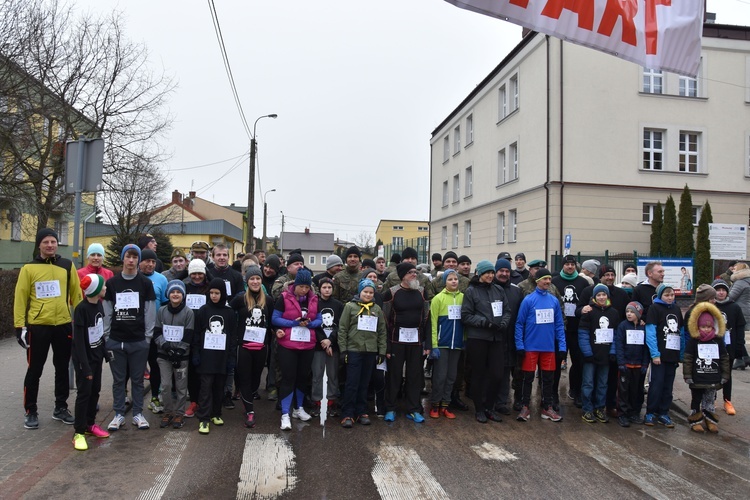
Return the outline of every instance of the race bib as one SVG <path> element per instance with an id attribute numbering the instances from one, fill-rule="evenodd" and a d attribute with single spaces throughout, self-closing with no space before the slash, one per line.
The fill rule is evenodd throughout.
<path id="1" fill-rule="evenodd" d="M 323 331 L 326 336 L 326 338 L 329 338 L 333 331 L 333 328 L 327 327 L 325 327 L 324 329 L 323 327 Z"/>
<path id="2" fill-rule="evenodd" d="M 264 343 L 266 334 L 266 330 L 265 328 L 250 326 L 246 326 L 243 338 L 244 342 Z"/>
<path id="3" fill-rule="evenodd" d="M 37 299 L 50 298 L 57 297 L 61 296 L 61 290 L 59 280 L 54 280 L 50 281 L 41 281 L 35 283 L 35 290 Z"/>
<path id="4" fill-rule="evenodd" d="M 719 348 L 718 344 L 715 344 L 698 344 L 698 357 L 705 360 L 710 360 L 719 359 Z"/>
<path id="5" fill-rule="evenodd" d="M 215 334 L 206 331 L 204 339 L 204 349 L 211 350 L 226 350 L 226 335 L 221 333 Z"/>
<path id="6" fill-rule="evenodd" d="M 459 305 L 449 305 L 448 308 L 448 319 L 451 320 L 460 320 L 461 318 L 461 306 Z"/>
<path id="7" fill-rule="evenodd" d="M 228 299 L 232 297 L 231 284 L 229 281 L 225 281 L 225 286 Z"/>
<path id="8" fill-rule="evenodd" d="M 358 330 L 374 332 L 376 331 L 378 318 L 377 316 L 371 316 L 359 315 L 358 318 Z"/>
<path id="9" fill-rule="evenodd" d="M 404 343 L 417 343 L 419 340 L 419 332 L 418 328 L 403 328 L 403 327 L 399 329 L 399 342 Z"/>
<path id="10" fill-rule="evenodd" d="M 88 337 L 90 345 L 95 345 L 99 343 L 103 335 L 103 325 L 101 322 L 96 325 L 92 327 L 88 327 Z"/>
<path id="11" fill-rule="evenodd" d="M 566 317 L 575 317 L 576 305 L 575 303 L 570 303 L 566 302 L 565 304 L 564 302 L 564 313 Z"/>
<path id="12" fill-rule="evenodd" d="M 595 329 L 595 344 L 611 344 L 613 341 L 613 329 Z"/>
<path id="13" fill-rule="evenodd" d="M 310 342 L 310 330 L 305 327 L 295 326 L 297 327 L 292 327 L 291 331 L 290 340 L 296 342 Z"/>
<path id="14" fill-rule="evenodd" d="M 626 330 L 626 340 L 627 344 L 632 345 L 644 345 L 644 331 L 640 330 Z"/>
<path id="15" fill-rule="evenodd" d="M 186 299 L 186 303 L 187 307 L 193 310 L 196 310 L 205 305 L 206 301 L 206 296 L 201 294 L 187 294 Z"/>
<path id="16" fill-rule="evenodd" d="M 501 317 L 503 312 L 503 302 L 501 301 L 495 301 L 491 303 L 491 305 L 494 318 L 495 317 Z"/>
<path id="17" fill-rule="evenodd" d="M 731 330 L 726 330 L 724 338 L 725 340 L 725 345 L 731 345 Z"/>
<path id="18" fill-rule="evenodd" d="M 171 342 L 178 342 L 182 341 L 184 332 L 184 326 L 168 325 L 163 325 L 163 335 L 166 341 Z"/>
<path id="19" fill-rule="evenodd" d="M 554 319 L 554 309 L 539 309 L 535 310 L 536 320 L 536 324 L 548 324 L 553 323 Z"/>
<path id="20" fill-rule="evenodd" d="M 667 334 L 665 343 L 666 349 L 673 350 L 680 350 L 681 341 L 680 340 L 680 335 L 676 334 Z"/>
<path id="21" fill-rule="evenodd" d="M 385 358 L 382 363 L 376 365 L 376 369 L 381 370 L 385 372 L 387 372 L 387 366 Z"/>
<path id="22" fill-rule="evenodd" d="M 139 309 L 139 292 L 122 292 L 120 293 L 116 293 L 115 310 Z"/>

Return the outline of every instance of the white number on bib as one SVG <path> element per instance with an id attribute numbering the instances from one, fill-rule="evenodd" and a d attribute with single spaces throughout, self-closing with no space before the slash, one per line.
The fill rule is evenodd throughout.
<path id="1" fill-rule="evenodd" d="M 448 319 L 451 320 L 460 320 L 461 318 L 461 306 L 459 305 L 449 305 L 448 308 Z"/>
<path id="2" fill-rule="evenodd" d="M 719 358 L 719 348 L 718 344 L 698 344 L 698 357 L 705 360 L 713 360 Z"/>
<path id="3" fill-rule="evenodd" d="M 187 294 L 186 299 L 186 303 L 187 307 L 193 310 L 196 310 L 205 305 L 206 301 L 206 296 L 201 294 Z"/>
<path id="4" fill-rule="evenodd" d="M 644 331 L 640 330 L 627 330 L 626 333 L 627 344 L 632 345 L 644 345 Z"/>
<path id="5" fill-rule="evenodd" d="M 184 326 L 167 325 L 163 325 L 163 335 L 166 341 L 171 342 L 178 342 L 182 341 L 184 330 Z"/>
<path id="6" fill-rule="evenodd" d="M 122 292 L 120 293 L 116 293 L 115 310 L 139 309 L 139 292 Z"/>
<path id="7" fill-rule="evenodd" d="M 536 318 L 536 324 L 546 324 L 553 323 L 554 319 L 554 309 L 539 309 L 535 310 Z"/>
<path id="8" fill-rule="evenodd" d="M 226 350 L 226 335 L 221 333 L 215 334 L 206 331 L 204 341 L 204 349 L 211 350 Z"/>

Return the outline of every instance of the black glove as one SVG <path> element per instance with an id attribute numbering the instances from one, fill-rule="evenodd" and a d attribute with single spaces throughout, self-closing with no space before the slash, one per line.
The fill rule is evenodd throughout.
<path id="1" fill-rule="evenodd" d="M 170 352 L 168 351 L 173 350 L 177 347 L 176 343 L 172 342 L 167 342 L 163 343 L 161 348 L 166 352 Z"/>
<path id="2" fill-rule="evenodd" d="M 186 354 L 186 349 L 177 347 L 173 350 L 174 352 L 174 356 L 179 359 L 183 358 Z"/>
<path id="3" fill-rule="evenodd" d="M 197 367 L 198 366 L 200 365 L 201 358 L 199 353 L 194 353 L 192 357 L 192 361 L 193 365 Z"/>
<path id="4" fill-rule="evenodd" d="M 175 350 L 171 348 L 167 350 L 167 355 L 170 360 L 174 360 L 176 356 Z"/>
<path id="5" fill-rule="evenodd" d="M 524 360 L 526 352 L 524 351 L 526 350 L 517 350 L 516 353 L 518 362 L 520 363 Z"/>
<path id="6" fill-rule="evenodd" d="M 615 354 L 611 354 L 610 353 L 609 358 L 610 363 L 617 363 L 617 358 Z"/>
<path id="7" fill-rule="evenodd" d="M 567 356 L 567 351 L 556 351 L 556 357 L 557 361 L 562 361 L 566 360 Z"/>
<path id="8" fill-rule="evenodd" d="M 340 354 L 340 362 L 343 364 L 347 364 L 348 360 L 348 355 L 346 351 L 342 351 Z"/>
<path id="9" fill-rule="evenodd" d="M 107 350 L 105 348 L 104 355 L 104 361 L 107 363 L 109 363 L 114 357 L 113 351 Z"/>
<path id="10" fill-rule="evenodd" d="M 27 349 L 28 349 L 29 346 L 27 342 L 27 330 L 24 326 L 24 328 L 16 328 L 16 333 L 17 341 L 22 348 Z"/>

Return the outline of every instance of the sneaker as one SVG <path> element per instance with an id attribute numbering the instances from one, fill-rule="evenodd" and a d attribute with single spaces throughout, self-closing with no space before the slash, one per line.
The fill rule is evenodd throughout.
<path id="1" fill-rule="evenodd" d="M 198 408 L 198 406 L 197 402 L 191 402 L 187 409 L 186 408 L 185 414 L 184 416 L 188 418 L 193 418 Z"/>
<path id="2" fill-rule="evenodd" d="M 550 407 L 541 411 L 541 419 L 548 419 L 554 422 L 558 422 L 562 420 L 562 415 L 561 417 L 557 411 L 554 408 Z"/>
<path id="3" fill-rule="evenodd" d="M 157 414 L 163 413 L 164 408 L 163 407 L 158 397 L 152 397 L 148 407 L 152 412 L 152 413 Z"/>
<path id="4" fill-rule="evenodd" d="M 509 407 L 505 406 L 496 406 L 495 411 L 503 415 L 511 415 L 511 410 Z"/>
<path id="5" fill-rule="evenodd" d="M 411 412 L 406 415 L 406 418 L 415 422 L 416 423 L 423 423 L 425 419 L 424 418 L 421 413 L 417 412 Z"/>
<path id="6" fill-rule="evenodd" d="M 522 406 L 521 410 L 516 419 L 519 421 L 521 421 L 525 422 L 529 420 L 530 416 L 530 412 L 528 406 Z"/>
<path id="7" fill-rule="evenodd" d="M 232 399 L 232 397 L 231 392 L 226 392 L 224 396 L 223 403 L 222 403 L 224 408 L 229 409 L 234 409 L 235 405 Z"/>
<path id="8" fill-rule="evenodd" d="M 92 435 L 97 438 L 106 438 L 111 437 L 109 433 L 96 424 L 88 427 L 85 433 Z"/>
<path id="9" fill-rule="evenodd" d="M 668 428 L 674 428 L 675 426 L 673 422 L 669 416 L 665 414 L 658 417 L 657 421 L 658 423 L 663 425 Z"/>
<path id="10" fill-rule="evenodd" d="M 441 415 L 448 419 L 455 419 L 456 415 L 450 411 L 451 410 L 447 407 L 441 407 L 440 412 Z"/>
<path id="11" fill-rule="evenodd" d="M 629 421 L 634 424 L 640 425 L 644 424 L 644 419 L 639 415 L 641 414 L 636 414 L 629 417 Z"/>
<path id="12" fill-rule="evenodd" d="M 118 414 L 115 415 L 115 416 L 109 424 L 107 429 L 109 430 L 107 431 L 116 431 L 118 430 L 124 425 L 125 419 L 124 415 Z"/>
<path id="13" fill-rule="evenodd" d="M 514 401 L 513 406 L 513 411 L 517 411 L 518 412 L 522 411 L 523 407 L 522 403 L 519 401 Z"/>
<path id="14" fill-rule="evenodd" d="M 307 413 L 303 407 L 299 407 L 299 408 L 293 410 L 292 413 L 292 418 L 299 419 L 303 421 L 307 421 L 311 420 L 312 417 Z"/>
<path id="15" fill-rule="evenodd" d="M 280 429 L 283 430 L 291 430 L 291 423 L 289 414 L 282 414 L 281 419 Z"/>
<path id="16" fill-rule="evenodd" d="M 734 407 L 730 401 L 726 400 L 725 399 L 723 408 L 727 415 L 736 415 L 736 411 Z"/>
<path id="17" fill-rule="evenodd" d="M 270 401 L 276 401 L 278 398 L 278 393 L 276 388 L 273 388 L 267 391 L 267 399 Z"/>
<path id="18" fill-rule="evenodd" d="M 245 423 L 244 422 L 245 427 L 249 428 L 253 428 L 255 425 L 255 417 L 254 412 L 250 412 L 246 414 Z"/>
<path id="19" fill-rule="evenodd" d="M 241 395 L 239 390 L 235 390 L 234 394 L 232 396 L 232 400 L 239 400 L 241 399 Z M 253 394 L 254 399 L 260 399 L 260 397 L 257 391 L 257 389 Z"/>
<path id="20" fill-rule="evenodd" d="M 597 421 L 592 412 L 584 412 L 582 416 L 582 420 L 587 423 L 596 423 L 596 421 Z"/>
<path id="21" fill-rule="evenodd" d="M 656 418 L 654 414 L 646 414 L 644 421 L 645 426 L 654 426 L 656 422 Z"/>
<path id="22" fill-rule="evenodd" d="M 209 434 L 209 422 L 207 421 L 202 421 L 201 423 L 200 421 L 198 432 L 201 434 Z"/>
<path id="23" fill-rule="evenodd" d="M 366 414 L 362 414 L 357 418 L 357 422 L 361 424 L 362 425 L 371 425 L 371 421 L 368 415 Z"/>
<path id="24" fill-rule="evenodd" d="M 24 421 L 24 427 L 27 429 L 38 429 L 39 425 L 38 418 L 38 413 L 26 413 Z"/>
<path id="25" fill-rule="evenodd" d="M 253 393 L 253 399 L 256 400 L 260 400 L 261 398 L 257 390 Z M 235 400 L 239 400 L 240 398 L 240 397 L 239 393 L 236 393 L 236 396 L 235 396 L 231 399 Z"/>
<path id="26" fill-rule="evenodd" d="M 160 428 L 164 428 L 169 427 L 174 417 L 170 414 L 165 414 L 161 419 L 160 424 Z"/>
<path id="27" fill-rule="evenodd" d="M 138 429 L 145 430 L 150 428 L 148 421 L 145 418 L 142 413 L 141 413 L 134 415 L 132 420 L 132 424 L 138 427 Z"/>
<path id="28" fill-rule="evenodd" d="M 457 409 L 461 411 L 468 411 L 470 407 L 457 396 L 456 397 L 452 399 L 450 403 L 450 407 Z"/>
<path id="29" fill-rule="evenodd" d="M 395 411 L 389 411 L 385 413 L 384 417 L 384 421 L 387 422 L 394 422 L 396 416 Z"/>
<path id="30" fill-rule="evenodd" d="M 602 423 L 608 423 L 609 419 L 606 413 L 603 409 L 599 408 L 600 409 L 595 409 L 593 413 L 596 420 Z"/>
<path id="31" fill-rule="evenodd" d="M 329 400 L 328 403 L 327 411 L 327 415 L 331 417 L 336 417 L 340 415 L 340 413 L 337 405 L 335 400 Z M 383 413 L 379 414 L 379 418 L 383 417 Z"/>
<path id="32" fill-rule="evenodd" d="M 429 413 L 430 418 L 435 418 L 433 419 L 439 418 L 440 414 L 440 408 L 437 406 L 432 406 Z"/>
<path id="33" fill-rule="evenodd" d="M 67 408 L 58 408 L 54 410 L 52 417 L 55 420 L 62 421 L 64 424 L 73 425 L 75 419 Z"/>
<path id="34" fill-rule="evenodd" d="M 344 417 L 341 422 L 341 426 L 344 428 L 352 428 L 353 426 L 353 419 L 350 417 Z"/>
<path id="35" fill-rule="evenodd" d="M 630 427 L 630 419 L 624 415 L 620 415 L 617 420 L 619 425 L 622 427 Z"/>
<path id="36" fill-rule="evenodd" d="M 486 415 L 484 411 L 479 411 L 475 413 L 475 417 L 477 421 L 478 422 L 484 424 L 488 422 L 487 416 Z"/>
<path id="37" fill-rule="evenodd" d="M 73 442 L 75 450 L 83 451 L 87 450 L 88 446 L 84 434 L 75 433 L 73 437 Z"/>
<path id="38" fill-rule="evenodd" d="M 502 422 L 502 418 L 499 413 L 493 410 L 486 410 L 485 413 L 488 419 L 495 422 Z"/>
<path id="39" fill-rule="evenodd" d="M 183 427 L 183 423 L 184 423 L 182 415 L 176 415 L 172 421 L 172 425 L 174 429 L 179 429 Z"/>
<path id="40" fill-rule="evenodd" d="M 217 426 L 221 426 L 225 424 L 224 423 L 223 419 L 219 416 L 215 417 L 212 417 L 211 420 L 212 423 Z"/>

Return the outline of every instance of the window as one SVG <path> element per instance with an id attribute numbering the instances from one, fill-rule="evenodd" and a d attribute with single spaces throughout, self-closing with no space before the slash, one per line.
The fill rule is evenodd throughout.
<path id="1" fill-rule="evenodd" d="M 693 206 L 692 209 L 692 222 L 694 226 L 698 226 L 698 223 L 700 219 L 702 211 L 702 207 L 700 206 Z"/>
<path id="2" fill-rule="evenodd" d="M 326 265 L 327 263 L 327 256 L 322 256 L 321 259 L 321 263 L 322 265 Z"/>
<path id="3" fill-rule="evenodd" d="M 467 146 L 473 143 L 473 115 L 470 114 L 466 119 L 466 144 Z"/>
<path id="4" fill-rule="evenodd" d="M 470 247 L 471 245 L 471 220 L 466 220 L 464 226 L 464 246 L 466 247 Z"/>
<path id="5" fill-rule="evenodd" d="M 441 249 L 443 250 L 447 249 L 448 237 L 447 226 L 443 226 L 441 229 Z"/>
<path id="6" fill-rule="evenodd" d="M 425 231 L 423 232 L 429 231 L 429 227 L 427 226 L 418 226 L 417 229 L 419 231 Z"/>
<path id="7" fill-rule="evenodd" d="M 397 247 L 403 247 L 404 243 L 404 238 L 402 237 L 392 237 L 392 244 Z"/>
<path id="8" fill-rule="evenodd" d="M 651 224 L 653 221 L 655 204 L 647 203 L 643 203 L 643 209 L 642 222 L 645 224 Z"/>
<path id="9" fill-rule="evenodd" d="M 514 209 L 509 211 L 509 242 L 517 242 L 517 211 L 518 210 Z"/>
<path id="10" fill-rule="evenodd" d="M 460 195 L 460 185 L 459 174 L 456 174 L 453 178 L 453 203 L 457 203 L 459 201 Z"/>
<path id="11" fill-rule="evenodd" d="M 679 134 L 679 171 L 682 172 L 699 173 L 699 134 L 692 132 L 685 132 L 681 131 Z"/>
<path id="12" fill-rule="evenodd" d="M 684 76 L 680 76 L 679 81 L 679 96 L 698 97 L 698 79 Z"/>
<path id="13" fill-rule="evenodd" d="M 68 245 L 68 221 L 59 221 L 54 223 L 54 228 L 58 235 L 58 243 L 61 245 Z"/>
<path id="14" fill-rule="evenodd" d="M 504 118 L 508 115 L 507 100 L 507 94 L 505 84 L 499 88 L 498 99 L 499 97 L 498 118 L 498 122 Z"/>
<path id="15" fill-rule="evenodd" d="M 661 70 L 656 70 L 647 68 L 643 68 L 643 93 L 662 94 L 663 92 L 663 75 Z"/>
<path id="16" fill-rule="evenodd" d="M 663 170 L 663 132 L 661 131 L 650 129 L 644 129 L 643 140 L 643 170 Z"/>
<path id="17" fill-rule="evenodd" d="M 392 226 L 392 229 L 395 231 L 403 231 L 404 229 L 404 227 L 399 225 L 397 226 Z"/>
<path id="18" fill-rule="evenodd" d="M 449 195 L 448 182 L 447 180 L 443 182 L 443 188 L 442 205 L 443 207 L 447 207 L 449 203 Z"/>
<path id="19" fill-rule="evenodd" d="M 498 153 L 498 173 L 497 186 L 502 185 L 508 181 L 506 167 L 506 154 L 505 149 L 501 149 Z"/>
<path id="20" fill-rule="evenodd" d="M 309 255 L 309 263 L 310 265 L 314 265 L 316 264 L 316 260 L 315 255 Z"/>
<path id="21" fill-rule="evenodd" d="M 512 106 L 511 111 L 516 111 L 519 107 L 519 85 L 518 76 L 516 73 L 510 80 L 511 91 L 512 97 Z"/>
<path id="22" fill-rule="evenodd" d="M 509 167 L 510 179 L 508 180 L 514 180 L 518 178 L 518 148 L 517 143 L 511 144 L 509 149 L 510 153 L 510 163 Z"/>
<path id="23" fill-rule="evenodd" d="M 460 152 L 461 144 L 460 129 L 460 125 L 454 128 L 454 154 L 455 154 Z"/>
<path id="24" fill-rule="evenodd" d="M 456 223 L 452 225 L 452 248 L 458 248 L 458 224 Z"/>
<path id="25" fill-rule="evenodd" d="M 450 154 L 450 140 L 448 136 L 446 136 L 443 141 L 443 162 L 447 162 L 449 160 Z"/>
<path id="26" fill-rule="evenodd" d="M 505 212 L 501 212 L 497 214 L 497 238 L 496 243 L 500 244 L 505 243 Z"/>
<path id="27" fill-rule="evenodd" d="M 473 192 L 473 174 L 472 167 L 467 167 L 465 170 L 465 197 L 467 198 L 472 196 Z"/>

